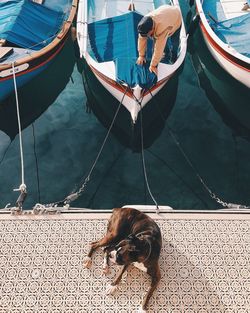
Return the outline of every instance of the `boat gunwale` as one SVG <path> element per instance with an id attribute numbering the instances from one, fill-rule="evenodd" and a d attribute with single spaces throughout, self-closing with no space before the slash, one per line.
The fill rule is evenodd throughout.
<path id="1" fill-rule="evenodd" d="M 156 89 L 169 79 L 178 69 L 182 64 L 184 61 L 186 55 L 187 47 L 187 36 L 185 28 L 185 24 L 182 15 L 182 24 L 179 39 L 180 37 L 180 53 L 176 61 L 172 64 L 159 63 L 168 66 L 172 69 L 168 73 L 159 80 L 157 82 L 153 87 L 149 88 L 149 90 L 144 93 L 144 96 L 150 93 L 151 91 Z M 103 64 L 106 62 L 100 62 L 102 63 L 97 62 L 86 50 L 83 54 L 83 58 L 85 59 L 87 63 L 90 67 L 92 71 L 95 69 L 95 74 L 99 76 L 107 82 L 112 86 L 120 91 L 124 88 L 121 87 L 122 84 L 117 82 L 114 78 L 115 78 L 113 75 L 111 76 L 107 73 L 104 72 L 99 64 Z M 178 0 L 174 0 L 172 4 L 179 6 L 179 2 Z M 131 93 L 130 97 L 133 98 L 133 94 Z"/>
<path id="2" fill-rule="evenodd" d="M 71 4 L 71 7 L 69 15 L 66 21 L 64 21 L 63 26 L 62 24 L 61 30 L 52 41 L 51 43 L 50 43 L 40 50 L 34 52 L 29 55 L 16 60 L 17 61 L 5 63 L 0 64 L 0 72 L 11 68 L 13 63 L 15 67 L 20 66 L 25 63 L 29 63 L 44 56 L 59 45 L 65 38 L 69 31 L 71 27 L 75 17 L 77 9 L 78 0 L 73 0 Z M 21 75 L 28 71 L 24 70 L 16 74 L 17 75 Z M 10 75 L 4 78 L 4 79 L 8 78 L 13 75 L 12 74 Z M 0 82 L 2 80 L 1 76 L 0 78 Z"/>
<path id="3" fill-rule="evenodd" d="M 214 43 L 213 47 L 221 54 L 226 55 L 229 60 L 239 67 L 246 71 L 250 71 L 250 58 L 249 58 L 238 52 L 238 51 L 221 40 L 212 29 L 208 22 L 205 14 L 200 0 L 196 0 L 196 11 L 197 13 L 200 17 L 200 24 L 204 26 L 203 27 L 202 32 L 206 34 L 209 39 L 208 39 L 211 44 Z M 206 32 L 203 31 L 205 30 Z"/>

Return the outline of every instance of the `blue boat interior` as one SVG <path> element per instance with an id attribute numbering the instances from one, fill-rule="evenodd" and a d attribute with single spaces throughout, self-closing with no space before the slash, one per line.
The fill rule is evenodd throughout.
<path id="1" fill-rule="evenodd" d="M 223 8 L 221 4 L 220 0 L 208 0 L 203 2 L 203 10 L 205 14 L 210 25 L 218 37 L 225 43 L 232 47 L 240 53 L 246 57 L 250 57 L 250 34 L 249 30 L 250 20 L 250 13 L 249 13 L 231 18 L 226 18 Z"/>
<path id="2" fill-rule="evenodd" d="M 114 61 L 116 69 L 116 77 L 118 82 L 126 82 L 131 88 L 138 84 L 143 88 L 149 88 L 157 82 L 157 77 L 149 71 L 149 66 L 152 55 L 153 47 L 153 40 L 148 40 L 147 52 L 146 57 L 147 61 L 144 66 L 139 66 L 135 63 L 138 57 L 137 46 L 138 37 L 137 26 L 142 17 L 142 15 L 135 11 L 130 12 L 117 16 L 104 19 L 88 24 L 89 44 L 89 52 L 94 59 L 99 62 L 103 62 Z M 176 59 L 177 54 L 179 47 L 179 31 L 175 35 L 168 39 L 165 51 L 165 55 L 161 62 L 168 64 L 172 64 Z"/>
<path id="3" fill-rule="evenodd" d="M 38 4 L 30 0 L 0 0 L 0 39 L 6 40 L 10 46 L 32 50 L 39 50 L 46 46 L 53 40 L 60 29 L 65 19 L 67 18 L 65 10 L 65 5 L 61 7 L 57 5 L 58 10 L 53 9 L 45 4 L 49 2 L 51 6 L 51 1 L 45 0 L 44 4 Z M 62 1 L 56 1 L 58 2 L 62 4 Z"/>

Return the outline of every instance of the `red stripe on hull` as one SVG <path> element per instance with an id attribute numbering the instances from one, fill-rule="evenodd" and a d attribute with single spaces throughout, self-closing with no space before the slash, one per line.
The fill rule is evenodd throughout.
<path id="1" fill-rule="evenodd" d="M 238 59 L 230 54 L 226 51 L 218 44 L 215 41 L 210 35 L 206 29 L 202 22 L 200 22 L 200 24 L 202 32 L 209 43 L 214 49 L 228 61 L 233 64 L 237 67 L 248 72 L 250 72 L 250 64 Z"/>
<path id="2" fill-rule="evenodd" d="M 100 72 L 95 68 L 89 64 L 90 67 L 93 72 L 108 84 L 112 87 L 119 91 L 124 93 L 126 91 L 127 87 L 120 84 L 106 76 Z M 130 96 L 128 97 L 133 98 L 133 93 L 131 89 L 127 90 L 126 96 Z"/>
<path id="3" fill-rule="evenodd" d="M 100 72 L 95 68 L 89 64 L 90 67 L 93 72 L 108 84 L 115 89 L 119 91 L 124 93 L 125 92 L 127 87 L 122 85 L 111 79 L 106 76 Z M 169 80 L 172 75 L 170 76 L 169 76 L 165 79 L 163 79 L 160 81 L 155 85 L 144 93 L 143 96 L 144 97 L 149 94 L 153 92 L 154 90 L 158 88 L 168 80 Z M 131 89 L 127 90 L 126 96 L 128 96 L 132 99 L 134 99 L 133 91 Z"/>
<path id="4" fill-rule="evenodd" d="M 43 66 L 52 60 L 62 49 L 63 48 L 66 41 L 64 39 L 61 43 L 60 41 L 60 45 L 56 46 L 56 49 L 53 49 L 53 51 L 54 52 L 50 51 L 46 54 L 41 57 L 34 60 L 27 64 L 32 65 L 27 70 L 16 73 L 16 77 L 24 75 L 37 69 Z M 13 75 L 9 75 L 9 76 L 2 78 L 0 78 L 0 82 L 3 81 L 10 79 L 13 79 Z M 41 62 L 43 63 L 39 63 L 40 60 L 45 60 Z M 52 54 L 50 53 L 52 52 Z"/>

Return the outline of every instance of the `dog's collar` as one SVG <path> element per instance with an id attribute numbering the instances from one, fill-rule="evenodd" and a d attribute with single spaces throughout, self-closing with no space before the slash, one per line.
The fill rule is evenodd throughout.
<path id="1" fill-rule="evenodd" d="M 150 256 L 152 251 L 152 247 L 151 243 L 145 235 L 146 235 L 147 231 L 143 231 L 145 232 L 141 232 L 137 234 L 135 234 L 135 235 L 131 233 L 128 237 L 128 238 L 137 237 L 139 240 L 139 237 L 142 237 L 143 240 L 146 240 L 149 246 L 149 252 L 147 256 L 143 261 L 143 263 L 147 261 L 148 260 Z"/>

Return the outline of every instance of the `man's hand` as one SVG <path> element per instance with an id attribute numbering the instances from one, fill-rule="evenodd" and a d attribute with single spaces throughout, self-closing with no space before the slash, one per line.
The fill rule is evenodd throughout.
<path id="1" fill-rule="evenodd" d="M 156 66 L 155 66 L 150 65 L 149 70 L 152 74 L 152 71 L 157 77 L 158 71 Z"/>
<path id="2" fill-rule="evenodd" d="M 144 65 L 142 64 L 146 63 L 146 61 L 145 57 L 141 56 L 139 56 L 136 62 L 138 65 Z"/>

